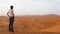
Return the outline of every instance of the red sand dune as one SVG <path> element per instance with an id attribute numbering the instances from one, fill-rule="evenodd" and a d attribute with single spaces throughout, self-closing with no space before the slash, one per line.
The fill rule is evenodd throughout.
<path id="1" fill-rule="evenodd" d="M 0 33 L 3 34 L 45 34 L 46 31 L 46 34 L 48 34 L 48 32 L 53 32 L 49 34 L 51 34 L 55 33 L 56 34 L 59 32 L 60 32 L 60 16 L 55 15 L 51 14 L 51 15 L 38 16 L 16 16 L 15 18 L 14 27 L 14 31 L 16 32 L 11 33 L 13 32 L 9 32 L 8 27 L 9 21 L 8 17 L 4 16 L 0 16 Z"/>

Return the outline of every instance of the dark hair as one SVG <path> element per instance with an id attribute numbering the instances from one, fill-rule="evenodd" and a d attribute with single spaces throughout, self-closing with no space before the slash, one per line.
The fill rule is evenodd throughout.
<path id="1" fill-rule="evenodd" d="M 13 5 L 11 5 L 10 8 L 13 9 Z"/>

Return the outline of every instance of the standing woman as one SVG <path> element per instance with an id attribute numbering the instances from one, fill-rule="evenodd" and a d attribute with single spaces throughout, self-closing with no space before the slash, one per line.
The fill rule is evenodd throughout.
<path id="1" fill-rule="evenodd" d="M 14 15 L 13 4 L 12 6 L 11 4 L 10 9 L 7 13 L 7 15 L 9 18 L 9 31 L 14 32 L 13 27 L 14 19 Z"/>

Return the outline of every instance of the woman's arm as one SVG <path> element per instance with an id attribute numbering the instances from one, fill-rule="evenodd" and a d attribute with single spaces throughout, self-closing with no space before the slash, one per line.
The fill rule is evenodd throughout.
<path id="1" fill-rule="evenodd" d="M 8 10 L 7 15 L 8 17 L 9 15 L 8 16 L 9 11 Z"/>

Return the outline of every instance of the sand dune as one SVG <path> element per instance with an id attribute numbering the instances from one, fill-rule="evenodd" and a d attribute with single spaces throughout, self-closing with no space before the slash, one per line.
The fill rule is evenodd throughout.
<path id="1" fill-rule="evenodd" d="M 60 33 L 57 32 L 60 32 L 60 16 L 55 15 L 51 14 L 51 15 L 38 16 L 16 16 L 15 18 L 14 27 L 14 31 L 16 32 L 11 33 L 13 32 L 9 32 L 8 27 L 9 21 L 8 17 L 4 16 L 0 16 L 0 33 L 3 34 L 55 34 L 53 33 L 58 34 L 60 34 Z"/>
<path id="2" fill-rule="evenodd" d="M 60 25 L 58 25 L 54 26 L 43 30 L 40 31 L 49 32 L 60 32 Z"/>

